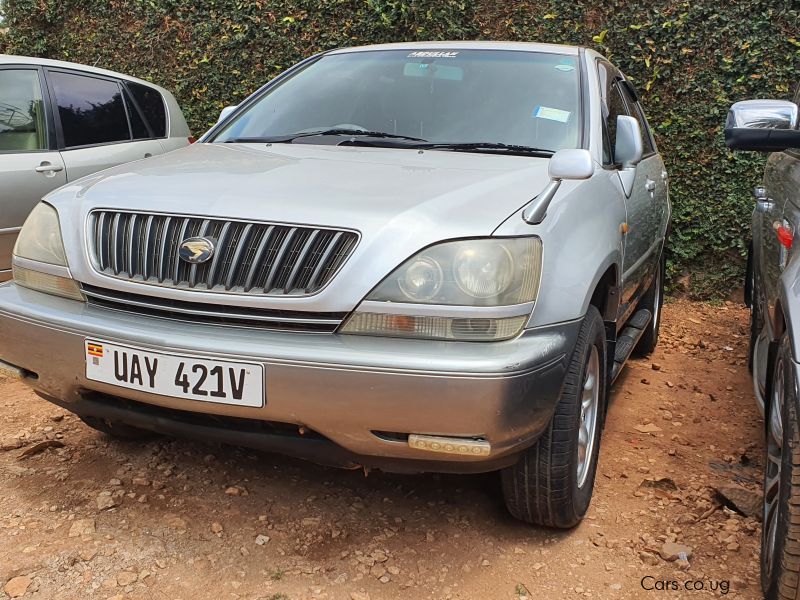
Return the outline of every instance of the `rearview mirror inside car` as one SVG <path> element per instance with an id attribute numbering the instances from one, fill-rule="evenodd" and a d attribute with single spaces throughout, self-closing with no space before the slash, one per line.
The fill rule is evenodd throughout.
<path id="1" fill-rule="evenodd" d="M 750 150 L 774 152 L 796 147 L 800 147 L 800 131 L 798 127 L 800 120 L 800 110 L 795 102 L 779 100 L 762 100 L 737 101 L 729 111 L 725 128 L 725 139 L 728 147 L 735 150 Z"/>
<path id="2" fill-rule="evenodd" d="M 217 123 L 222 121 L 239 107 L 235 105 L 231 105 L 233 106 L 228 106 L 224 107 L 220 113 Z"/>
<path id="3" fill-rule="evenodd" d="M 642 136 L 639 123 L 636 118 L 626 115 L 619 115 L 617 118 L 617 126 L 614 156 L 615 162 L 621 164 L 623 169 L 635 167 L 642 159 L 643 153 Z"/>

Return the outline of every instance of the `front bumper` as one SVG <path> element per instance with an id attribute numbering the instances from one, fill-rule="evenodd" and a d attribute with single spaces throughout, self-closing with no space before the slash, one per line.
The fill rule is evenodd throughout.
<path id="1" fill-rule="evenodd" d="M 581 322 L 574 321 L 528 331 L 512 341 L 492 343 L 443 342 L 326 334 L 293 333 L 187 323 L 106 309 L 42 294 L 9 283 L 0 285 L 0 360 L 23 370 L 24 379 L 37 393 L 77 414 L 121 421 L 164 433 L 203 438 L 281 452 L 340 466 L 362 465 L 397 471 L 482 472 L 513 464 L 519 452 L 534 443 L 551 419 Z M 265 406 L 254 408 L 175 399 L 85 379 L 84 339 L 88 337 L 163 352 L 263 363 L 265 370 Z M 491 444 L 491 454 L 479 457 L 437 453 L 410 447 L 403 435 L 422 434 L 484 439 Z M 282 426 L 263 430 L 253 425 L 268 423 Z M 313 435 L 288 434 L 301 428 Z"/>

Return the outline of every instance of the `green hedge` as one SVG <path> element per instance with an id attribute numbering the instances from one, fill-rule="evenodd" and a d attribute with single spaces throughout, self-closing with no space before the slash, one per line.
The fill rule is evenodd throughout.
<path id="1" fill-rule="evenodd" d="M 795 0 L 706 0 L 659 2 L 648 0 L 572 1 L 544 0 L 208 0 L 191 3 L 177 0 L 4 0 L 8 34 L 0 37 L 0 51 L 62 59 L 97 65 L 149 79 L 173 90 L 183 107 L 191 127 L 199 134 L 214 122 L 222 106 L 234 104 L 293 63 L 317 51 L 342 46 L 402 40 L 449 39 L 501 39 L 574 43 L 595 47 L 614 61 L 637 85 L 671 174 L 674 224 L 669 250 L 669 273 L 673 282 L 688 282 L 692 296 L 721 296 L 740 285 L 751 210 L 750 190 L 760 177 L 764 157 L 749 153 L 733 155 L 723 147 L 722 126 L 728 106 L 736 100 L 758 97 L 788 98 L 800 79 L 800 4 Z"/>

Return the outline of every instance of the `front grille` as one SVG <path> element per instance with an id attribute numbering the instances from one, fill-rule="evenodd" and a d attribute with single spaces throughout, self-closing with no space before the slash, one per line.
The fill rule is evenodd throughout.
<path id="1" fill-rule="evenodd" d="M 106 275 L 136 282 L 200 291 L 275 296 L 300 296 L 313 294 L 323 288 L 335 275 L 353 251 L 359 236 L 351 231 L 280 224 L 261 223 L 159 214 L 98 210 L 90 214 L 89 231 L 94 269 Z M 215 250 L 211 258 L 204 263 L 192 264 L 179 259 L 179 246 L 185 239 L 199 236 L 214 241 Z"/>
<path id="2" fill-rule="evenodd" d="M 82 284 L 82 289 L 90 304 L 99 307 L 143 315 L 204 324 L 220 325 L 312 333 L 334 333 L 348 313 L 322 313 L 278 310 L 230 306 L 175 300 L 128 293 Z"/>

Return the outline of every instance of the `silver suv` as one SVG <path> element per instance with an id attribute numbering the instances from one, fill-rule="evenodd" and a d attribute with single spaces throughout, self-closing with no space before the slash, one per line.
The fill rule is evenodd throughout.
<path id="1" fill-rule="evenodd" d="M 507 507 L 521 520 L 558 527 L 572 527 L 585 515 L 591 497 L 608 388 L 631 353 L 648 354 L 657 342 L 662 294 L 663 250 L 670 214 L 666 172 L 632 85 L 598 53 L 583 48 L 516 43 L 436 42 L 340 49 L 309 58 L 261 88 L 191 147 L 81 180 L 45 198 L 25 224 L 14 252 L 14 283 L 0 287 L 0 357 L 7 371 L 102 432 L 137 436 L 145 430 L 245 445 L 352 468 L 360 465 L 394 471 L 501 472 Z"/>
<path id="2" fill-rule="evenodd" d="M 164 89 L 144 81 L 109 71 L 72 63 L 0 54 L 0 204 L 0 282 L 11 278 L 11 253 L 18 233 L 26 217 L 43 196 L 64 184 L 105 168 L 163 153 L 189 144 L 190 133 L 180 108 L 172 95 Z"/>

